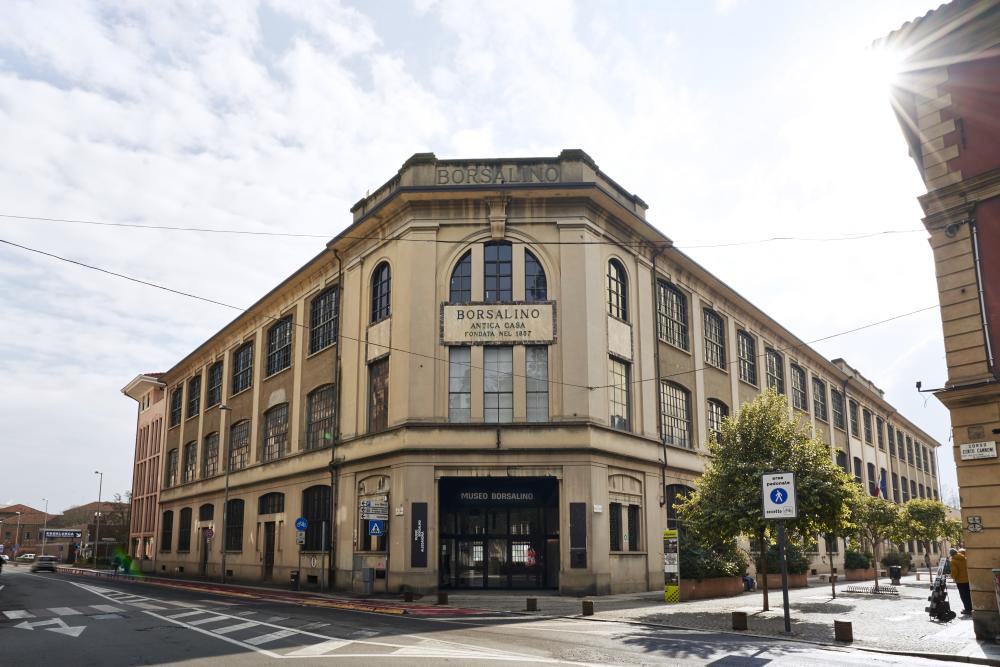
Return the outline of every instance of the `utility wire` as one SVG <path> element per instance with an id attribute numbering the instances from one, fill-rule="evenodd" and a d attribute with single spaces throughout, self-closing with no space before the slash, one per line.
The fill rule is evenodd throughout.
<path id="1" fill-rule="evenodd" d="M 172 293 L 246 313 L 248 309 L 240 307 L 136 278 L 6 240 L 0 239 L 1 243 L 50 258 Z M 798 344 L 777 349 L 776 351 L 783 352 L 804 347 L 819 342 L 842 336 L 937 308 L 936 304 L 912 311 Z M 443 363 L 465 366 L 475 370 L 489 370 L 482 367 L 472 365 L 391 346 L 372 343 L 378 347 Z M 680 376 L 699 372 L 716 366 L 702 366 L 693 369 L 631 381 L 634 384 Z M 613 384 L 589 386 L 549 379 L 547 383 L 551 385 L 558 385 L 589 390 L 608 388 L 618 386 Z M 361 344 L 368 342 L 339 333 L 339 337 Z M 526 375 L 513 373 L 502 373 L 508 376 L 537 380 Z M 263 317 L 278 322 L 281 318 L 264 314 Z M 738 358 L 726 363 L 727 367 L 740 362 Z M 304 323 L 292 322 L 296 326 L 309 329 Z M 756 359 L 765 359 L 766 349 L 763 354 L 757 355 Z"/>
<path id="2" fill-rule="evenodd" d="M 0 214 L 0 218 L 46 222 L 167 231 L 276 237 L 332 239 L 331 235 L 284 232 L 276 232 L 177 226 L 109 222 L 89 220 L 27 216 L 8 214 Z M 849 241 L 888 235 L 917 233 L 927 231 L 922 229 L 906 229 L 902 230 L 890 230 L 831 237 L 813 237 L 779 236 L 758 239 L 715 244 L 668 246 L 683 250 L 744 246 L 781 241 L 810 242 L 826 242 Z M 656 245 L 645 241 L 628 241 L 599 240 L 595 241 L 552 241 L 514 242 L 529 245 L 613 245 L 629 247 L 638 247 Z M 360 235 L 346 235 L 339 237 L 352 240 L 384 241 L 445 244 L 467 244 L 468 240 L 427 239 Z"/>

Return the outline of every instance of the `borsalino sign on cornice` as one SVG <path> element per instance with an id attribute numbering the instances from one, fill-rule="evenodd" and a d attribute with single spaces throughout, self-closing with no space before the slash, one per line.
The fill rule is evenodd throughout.
<path id="1" fill-rule="evenodd" d="M 533 302 L 527 303 L 453 305 L 441 304 L 441 341 L 443 345 L 486 345 L 547 344 L 555 342 L 556 335 L 554 302 Z"/>
<path id="2" fill-rule="evenodd" d="M 513 164 L 491 163 L 468 163 L 451 165 L 438 163 L 435 169 L 435 185 L 442 185 L 545 183 L 558 183 L 562 181 L 561 165 L 549 163 Z"/>

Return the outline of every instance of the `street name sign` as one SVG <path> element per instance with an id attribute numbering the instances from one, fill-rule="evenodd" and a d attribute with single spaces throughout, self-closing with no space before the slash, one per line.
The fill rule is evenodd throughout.
<path id="1" fill-rule="evenodd" d="M 993 458 L 997 457 L 996 441 L 987 441 L 983 442 L 966 443 L 960 445 L 960 456 L 961 460 L 973 460 Z"/>
<path id="2" fill-rule="evenodd" d="M 784 473 L 762 474 L 762 494 L 764 519 L 797 519 L 797 501 L 795 487 L 794 473 L 788 472 Z"/>
<path id="3" fill-rule="evenodd" d="M 82 537 L 82 530 L 52 529 L 47 529 L 43 531 L 44 537 L 48 539 L 70 538 L 74 538 L 78 539 Z"/>

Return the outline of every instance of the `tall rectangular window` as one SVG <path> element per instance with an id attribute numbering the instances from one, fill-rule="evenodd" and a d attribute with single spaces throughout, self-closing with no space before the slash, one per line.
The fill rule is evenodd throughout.
<path id="1" fill-rule="evenodd" d="M 834 389 L 831 389 L 831 408 L 833 424 L 836 428 L 845 429 L 844 401 L 843 396 L 840 392 Z"/>
<path id="2" fill-rule="evenodd" d="M 896 433 L 897 443 L 897 453 L 898 457 L 901 461 L 904 460 L 904 435 L 902 430 L 897 429 Z"/>
<path id="3" fill-rule="evenodd" d="M 288 452 L 288 402 L 269 409 L 264 415 L 263 444 L 262 451 L 263 461 L 273 461 Z"/>
<path id="4" fill-rule="evenodd" d="M 813 395 L 814 411 L 816 418 L 825 421 L 828 419 L 826 392 L 826 385 L 824 381 L 814 376 L 812 380 L 813 390 Z"/>
<path id="5" fill-rule="evenodd" d="M 173 511 L 169 510 L 163 512 L 161 530 L 161 551 L 168 552 L 172 549 L 173 533 Z M 30 534 L 25 536 L 30 539 Z"/>
<path id="6" fill-rule="evenodd" d="M 892 481 L 892 490 L 893 498 L 892 498 L 895 503 L 900 503 L 899 477 L 897 473 L 892 473 L 891 477 Z"/>
<path id="7" fill-rule="evenodd" d="M 292 326 L 292 315 L 283 318 L 268 330 L 266 369 L 267 377 L 291 366 Z"/>
<path id="8" fill-rule="evenodd" d="M 685 448 L 694 448 L 691 425 L 691 416 L 690 393 L 681 386 L 668 382 L 662 381 L 660 385 L 661 431 L 666 443 Z"/>
<path id="9" fill-rule="evenodd" d="M 877 490 L 877 484 L 875 466 L 873 463 L 868 463 L 867 468 L 869 494 L 875 497 Z"/>
<path id="10" fill-rule="evenodd" d="M 317 485 L 305 489 L 302 494 L 302 515 L 307 521 L 307 526 L 303 551 L 320 551 L 328 548 L 332 532 L 331 515 L 331 490 L 329 485 Z"/>
<path id="11" fill-rule="evenodd" d="M 657 285 L 657 331 L 660 339 L 685 350 L 689 350 L 688 327 L 687 299 L 685 294 L 672 285 L 658 280 Z"/>
<path id="12" fill-rule="evenodd" d="M 200 412 L 201 374 L 191 378 L 188 382 L 188 390 L 187 413 L 188 418 L 195 416 Z"/>
<path id="13" fill-rule="evenodd" d="M 388 364 L 389 358 L 385 357 L 379 360 L 369 364 L 368 432 L 377 432 L 385 430 L 388 424 L 388 402 L 389 394 L 388 373 L 389 369 Z"/>
<path id="14" fill-rule="evenodd" d="M 867 409 L 863 409 L 862 414 L 863 418 L 864 436 L 865 443 L 872 444 L 873 442 L 872 413 Z"/>
<path id="15" fill-rule="evenodd" d="M 610 551 L 622 551 L 622 505 L 619 503 L 609 503 Z"/>
<path id="16" fill-rule="evenodd" d="M 859 438 L 861 434 L 860 432 L 859 419 L 858 413 L 859 409 L 858 403 L 850 398 L 849 403 L 850 430 L 852 435 Z"/>
<path id="17" fill-rule="evenodd" d="M 178 386 L 172 390 L 170 400 L 170 409 L 169 422 L 171 427 L 177 426 L 181 422 L 182 408 L 182 387 Z"/>
<path id="18" fill-rule="evenodd" d="M 177 448 L 170 450 L 167 455 L 166 475 L 165 486 L 167 487 L 171 487 L 177 484 L 179 461 L 178 463 L 179 456 Z"/>
<path id="19" fill-rule="evenodd" d="M 202 462 L 202 472 L 201 476 L 203 479 L 215 476 L 218 472 L 219 442 L 219 434 L 216 432 L 206 436 L 204 440 L 204 448 Z"/>
<path id="20" fill-rule="evenodd" d="M 241 499 L 232 499 L 227 502 L 225 521 L 225 547 L 226 551 L 242 551 L 244 518 L 244 501 Z"/>
<path id="21" fill-rule="evenodd" d="M 931 448 L 929 456 L 930 470 L 932 476 L 936 477 L 935 455 L 935 451 Z"/>
<path id="22" fill-rule="evenodd" d="M 178 552 L 190 552 L 192 521 L 192 508 L 188 507 L 181 509 L 179 516 L 179 521 L 177 547 Z"/>
<path id="23" fill-rule="evenodd" d="M 739 378 L 743 381 L 755 386 L 757 385 L 757 365 L 756 342 L 752 335 L 745 331 L 739 330 L 737 334 L 739 366 Z"/>
<path id="24" fill-rule="evenodd" d="M 908 502 L 910 498 L 909 491 L 908 480 L 905 476 L 901 478 L 901 483 L 902 497 L 903 503 Z"/>
<path id="25" fill-rule="evenodd" d="M 911 437 L 907 434 L 906 439 L 907 461 L 909 465 L 914 465 L 914 455 L 912 441 Z"/>
<path id="26" fill-rule="evenodd" d="M 715 399 L 708 399 L 707 422 L 710 433 L 713 434 L 717 442 L 721 442 L 722 438 L 722 422 L 729 415 L 728 406 L 724 403 Z"/>
<path id="27" fill-rule="evenodd" d="M 876 436 L 877 444 L 879 449 L 885 451 L 884 424 L 884 420 L 880 417 L 876 417 L 875 426 L 876 424 Z"/>
<path id="28" fill-rule="evenodd" d="M 526 358 L 526 417 L 528 422 L 546 422 L 549 418 L 548 356 L 548 348 L 544 346 L 529 346 L 525 348 Z"/>
<path id="29" fill-rule="evenodd" d="M 859 484 L 863 484 L 863 467 L 861 459 L 857 457 L 853 457 L 853 464 L 855 481 Z"/>
<path id="30" fill-rule="evenodd" d="M 222 382 L 223 374 L 223 361 L 217 361 L 210 366 L 208 371 L 206 399 L 206 407 L 209 408 L 221 403 Z"/>
<path id="31" fill-rule="evenodd" d="M 229 470 L 238 470 L 246 467 L 249 462 L 250 438 L 250 420 L 244 420 L 233 425 L 230 429 L 229 456 Z"/>
<path id="32" fill-rule="evenodd" d="M 314 298 L 310 306 L 310 340 L 309 351 L 311 355 L 333 344 L 337 339 L 337 327 L 339 311 L 338 296 L 338 287 L 331 287 Z"/>
<path id="33" fill-rule="evenodd" d="M 705 362 L 721 369 L 725 369 L 726 361 L 724 321 L 717 313 L 710 309 L 705 309 L 703 313 L 704 325 L 705 355 Z"/>
<path id="34" fill-rule="evenodd" d="M 193 441 L 186 444 L 183 451 L 183 458 L 182 481 L 189 482 L 195 480 L 197 460 L 197 442 Z"/>
<path id="35" fill-rule="evenodd" d="M 895 431 L 892 425 L 888 424 L 886 425 L 887 431 L 887 435 L 889 450 L 889 457 L 896 457 Z"/>
<path id="36" fill-rule="evenodd" d="M 465 423 L 471 421 L 471 348 L 466 346 L 449 347 L 449 379 L 448 412 L 450 422 L 459 423 Z"/>
<path id="37" fill-rule="evenodd" d="M 307 427 L 305 449 L 310 450 L 321 448 L 332 444 L 333 440 L 335 401 L 335 385 L 330 384 L 316 389 L 307 396 Z"/>
<path id="38" fill-rule="evenodd" d="M 809 411 L 806 379 L 806 371 L 797 365 L 791 364 L 791 394 L 793 407 L 805 412 Z"/>
<path id="39" fill-rule="evenodd" d="M 767 387 L 774 390 L 780 394 L 785 394 L 784 367 L 784 363 L 783 358 L 779 352 L 767 347 L 765 353 L 766 365 Z"/>
<path id="40" fill-rule="evenodd" d="M 252 382 L 253 350 L 253 342 L 249 342 L 236 349 L 233 355 L 232 388 L 232 395 L 251 387 Z"/>
<path id="41" fill-rule="evenodd" d="M 505 242 L 491 242 L 484 245 L 484 301 L 488 303 L 507 302 L 512 301 L 512 244 Z"/>
<path id="42" fill-rule="evenodd" d="M 484 378 L 483 382 L 484 412 L 484 422 L 489 423 L 508 423 L 513 421 L 513 348 L 506 346 L 485 346 L 484 351 Z"/>
<path id="43" fill-rule="evenodd" d="M 630 504 L 627 507 L 627 536 L 628 538 L 627 547 L 629 551 L 640 551 L 640 508 L 638 505 Z"/>
<path id="44" fill-rule="evenodd" d="M 611 427 L 622 430 L 630 430 L 631 385 L 630 380 L 630 364 L 613 357 L 609 357 L 609 414 Z"/>

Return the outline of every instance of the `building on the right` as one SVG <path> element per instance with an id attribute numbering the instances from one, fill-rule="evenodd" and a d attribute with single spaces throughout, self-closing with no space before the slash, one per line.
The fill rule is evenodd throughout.
<path id="1" fill-rule="evenodd" d="M 1000 384 L 996 356 L 1000 347 L 1000 0 L 955 0 L 906 24 L 877 42 L 875 48 L 890 50 L 902 64 L 893 86 L 892 103 L 928 193 L 919 197 L 935 260 L 948 372 L 947 384 L 934 393 L 950 412 L 974 609 L 973 618 L 977 638 L 989 640 L 1000 635 L 998 608 L 1000 564 L 1000 463 L 995 442 L 1000 434 Z"/>

